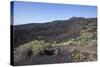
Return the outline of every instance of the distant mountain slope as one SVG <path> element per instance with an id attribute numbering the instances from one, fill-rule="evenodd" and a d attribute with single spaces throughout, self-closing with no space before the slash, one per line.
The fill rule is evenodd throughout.
<path id="1" fill-rule="evenodd" d="M 33 40 L 39 40 L 54 41 L 58 41 L 58 42 L 60 41 L 67 40 L 71 38 L 76 38 L 81 34 L 79 33 L 83 30 L 92 30 L 90 29 L 95 30 L 97 29 L 97 18 L 89 18 L 77 17 L 73 17 L 68 20 L 58 20 L 50 22 L 44 23 L 34 23 L 19 25 L 14 25 L 13 28 L 13 37 L 14 47 L 16 47 L 23 44 Z"/>

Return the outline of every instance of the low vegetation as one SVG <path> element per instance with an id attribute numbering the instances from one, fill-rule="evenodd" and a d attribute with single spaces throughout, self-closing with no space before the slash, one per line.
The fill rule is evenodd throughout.
<path id="1" fill-rule="evenodd" d="M 49 51 L 51 54 L 51 55 L 55 54 L 54 56 L 59 58 L 59 56 L 64 58 L 67 57 L 68 51 L 72 51 L 71 50 L 73 51 L 68 54 L 72 53 L 70 56 L 73 63 L 73 61 L 83 61 L 84 58 L 86 61 L 87 57 L 89 60 L 90 58 L 86 56 L 88 56 L 88 53 L 82 53 L 78 50 L 78 51 L 73 49 L 78 49 L 83 48 L 83 52 L 84 50 L 84 46 L 87 47 L 85 52 L 88 52 L 87 46 L 91 46 L 88 48 L 90 49 L 92 45 L 93 48 L 89 51 L 92 51 L 89 53 L 93 53 L 92 50 L 96 50 L 96 48 L 93 47 L 97 45 L 97 31 L 96 26 L 97 28 L 96 22 L 96 18 L 92 19 L 94 20 L 89 21 L 90 19 L 79 18 L 76 20 L 71 20 L 71 19 L 67 21 L 67 20 L 62 21 L 58 22 L 58 21 L 51 23 L 53 22 L 49 23 L 45 23 L 41 25 L 40 23 L 38 26 L 38 22 L 36 26 L 33 24 L 32 24 L 27 27 L 27 24 L 26 27 L 24 25 L 20 26 L 15 26 L 14 35 L 17 35 L 13 37 L 15 38 L 14 41 L 14 61 L 15 63 L 20 62 L 20 61 L 29 57 L 39 56 L 38 58 L 40 58 L 40 56 L 38 55 L 44 56 L 46 55 L 45 52 L 48 54 Z M 48 50 L 53 50 L 56 52 L 52 52 Z M 94 54 L 95 56 L 97 55 L 95 54 Z M 93 58 L 96 59 L 96 58 L 97 57 Z M 30 28 L 28 27 L 31 26 Z M 79 47 L 77 47 L 78 45 Z M 96 53 L 95 51 L 94 53 Z M 67 54 L 65 54 L 66 52 Z M 52 48 L 54 49 L 51 49 Z"/>
<path id="2" fill-rule="evenodd" d="M 72 56 L 72 60 L 75 61 L 80 61 L 81 57 L 82 54 L 78 51 L 76 49 L 74 52 L 73 50 Z"/>

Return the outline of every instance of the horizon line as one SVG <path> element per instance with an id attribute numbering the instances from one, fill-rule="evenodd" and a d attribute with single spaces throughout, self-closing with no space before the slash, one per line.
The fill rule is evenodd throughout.
<path id="1" fill-rule="evenodd" d="M 65 20 L 63 19 L 59 19 L 61 20 L 58 19 L 56 20 L 49 21 L 39 22 L 34 22 L 36 23 L 32 22 L 28 23 L 23 24 L 25 23 L 19 24 L 14 24 L 14 23 L 10 25 L 15 25 L 13 26 L 19 25 L 32 24 L 37 24 L 50 23 L 56 21 L 63 21 Z M 73 18 L 82 18 L 86 19 L 93 18 L 98 18 L 96 17 L 80 17 L 75 16 L 71 17 L 67 19 L 65 19 L 67 22 L 67 20 L 71 20 Z"/>

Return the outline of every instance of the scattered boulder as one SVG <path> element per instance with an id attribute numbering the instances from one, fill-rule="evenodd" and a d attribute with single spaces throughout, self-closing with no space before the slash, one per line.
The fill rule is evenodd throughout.
<path id="1" fill-rule="evenodd" d="M 63 55 L 60 48 L 47 48 L 49 49 L 44 49 L 44 50 L 39 52 L 39 56 L 41 56 L 45 55 L 50 56 L 54 55 L 57 56 L 61 56 L 62 58 Z"/>
<path id="2" fill-rule="evenodd" d="M 45 55 L 54 55 L 55 53 L 55 49 L 49 48 L 50 49 L 45 49 L 44 51 Z"/>
<path id="3" fill-rule="evenodd" d="M 27 52 L 26 58 L 27 57 L 29 57 L 33 55 L 33 53 L 32 49 L 28 49 Z"/>

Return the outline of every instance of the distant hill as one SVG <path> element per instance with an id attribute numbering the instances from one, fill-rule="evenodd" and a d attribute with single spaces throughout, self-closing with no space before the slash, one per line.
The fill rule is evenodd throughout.
<path id="1" fill-rule="evenodd" d="M 42 23 L 34 23 L 19 25 L 12 25 L 13 27 L 13 32 L 12 30 L 13 34 L 13 39 L 14 47 L 16 47 L 25 43 L 35 40 L 42 40 L 51 41 L 55 41 L 59 42 L 65 40 L 67 40 L 72 38 L 76 38 L 81 34 L 79 33 L 83 30 L 87 30 L 89 31 L 93 30 L 91 31 L 96 31 L 97 27 L 97 18 L 89 18 L 77 17 L 73 17 L 68 20 L 58 20 L 50 22 Z"/>

